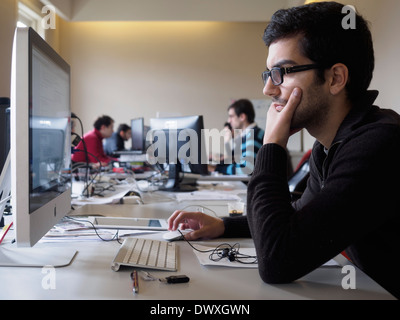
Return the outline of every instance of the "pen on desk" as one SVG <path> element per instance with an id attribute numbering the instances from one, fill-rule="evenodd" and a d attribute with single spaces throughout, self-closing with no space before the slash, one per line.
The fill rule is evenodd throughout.
<path id="1" fill-rule="evenodd" d="M 134 293 L 138 293 L 139 289 L 138 275 L 136 270 L 134 270 L 131 274 L 131 278 L 133 282 L 133 291 Z"/>
<path id="2" fill-rule="evenodd" d="M 3 229 L 3 234 L 1 235 L 0 244 L 1 244 L 7 233 L 10 229 L 13 224 L 13 222 L 9 223 L 11 224 L 6 225 Z"/>

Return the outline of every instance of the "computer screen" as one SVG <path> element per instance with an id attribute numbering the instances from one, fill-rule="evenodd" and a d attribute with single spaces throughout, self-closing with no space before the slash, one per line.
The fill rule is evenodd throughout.
<path id="1" fill-rule="evenodd" d="M 11 109 L 11 196 L 12 211 L 14 216 L 17 246 L 30 247 L 36 243 L 62 218 L 71 211 L 71 180 L 70 169 L 71 165 L 70 148 L 71 131 L 70 120 L 70 66 L 31 28 L 17 28 L 15 33 L 12 62 Z"/>
<path id="2" fill-rule="evenodd" d="M 1 97 L 0 100 L 0 228 L 4 226 L 3 224 L 4 222 L 2 219 L 5 208 L 9 200 L 10 187 L 10 174 L 8 166 L 9 161 L 10 139 L 10 99 L 5 97 Z M 6 169 L 3 171 L 3 167 Z"/>
<path id="3" fill-rule="evenodd" d="M 2 171 L 3 167 L 8 155 L 10 147 L 10 99 L 3 96 L 0 100 L 0 172 Z"/>
<path id="4" fill-rule="evenodd" d="M 4 211 L 8 202 L 9 202 L 10 197 L 11 185 L 11 179 L 10 160 L 10 156 L 9 154 L 3 165 L 3 167 L 1 171 L 0 172 L 0 220 L 1 224 L 0 227 L 4 227 L 4 222 L 3 217 Z"/>
<path id="5" fill-rule="evenodd" d="M 144 125 L 144 118 L 137 118 L 131 120 L 131 138 L 132 144 L 131 151 L 142 152 L 142 154 L 145 150 L 145 146 Z"/>
<path id="6" fill-rule="evenodd" d="M 150 119 L 150 130 L 148 136 L 152 143 L 147 150 L 148 159 L 159 164 L 168 164 L 169 173 L 169 177 L 164 189 L 174 191 L 192 191 L 193 188 L 181 185 L 181 172 L 189 172 L 204 175 L 208 175 L 208 169 L 207 167 L 208 161 L 203 131 L 204 127 L 203 116 L 197 116 L 176 117 L 164 118 L 156 118 Z"/>

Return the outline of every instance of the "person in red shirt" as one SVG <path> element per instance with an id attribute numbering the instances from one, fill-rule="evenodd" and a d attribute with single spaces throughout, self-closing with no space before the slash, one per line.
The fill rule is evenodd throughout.
<path id="1" fill-rule="evenodd" d="M 104 115 L 96 119 L 94 123 L 94 129 L 84 135 L 83 139 L 86 146 L 87 154 L 87 158 L 86 157 L 85 149 L 82 139 L 79 143 L 74 149 L 71 158 L 73 162 L 87 162 L 87 160 L 91 163 L 96 167 L 100 166 L 107 166 L 112 160 L 117 160 L 105 154 L 102 141 L 103 139 L 108 138 L 112 135 L 114 128 L 114 120 L 108 116 Z"/>

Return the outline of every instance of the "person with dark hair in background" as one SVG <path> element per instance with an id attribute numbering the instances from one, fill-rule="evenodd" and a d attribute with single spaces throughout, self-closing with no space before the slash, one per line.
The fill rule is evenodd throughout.
<path id="1" fill-rule="evenodd" d="M 228 159 L 225 159 L 225 164 L 220 164 L 215 167 L 209 165 L 209 171 L 216 171 L 225 174 L 232 175 L 237 174 L 241 175 L 246 174 L 248 175 L 252 173 L 254 168 L 254 162 L 258 151 L 261 147 L 263 142 L 264 131 L 254 122 L 255 118 L 255 113 L 253 105 L 251 101 L 246 99 L 241 99 L 236 101 L 228 107 L 228 123 L 231 127 L 233 132 L 240 133 L 231 140 L 233 145 L 230 149 L 233 151 L 239 147 L 234 144 L 240 144 L 240 157 L 233 158 L 229 159 L 231 163 L 229 164 L 226 163 Z"/>
<path id="2" fill-rule="evenodd" d="M 231 126 L 229 122 L 225 122 L 223 126 L 223 128 L 221 132 L 221 136 L 223 137 L 223 145 L 221 149 L 220 149 L 218 153 L 213 153 L 213 150 L 209 150 L 211 151 L 209 157 L 209 167 L 210 171 L 215 171 L 215 165 L 210 163 L 217 163 L 219 164 L 224 163 L 225 160 L 231 161 L 232 155 L 232 151 L 233 137 L 234 133 Z"/>
<path id="3" fill-rule="evenodd" d="M 181 223 L 181 228 L 191 228 L 195 230 L 185 235 L 189 241 L 200 238 L 252 236 L 256 250 L 260 277 L 267 283 L 287 283 L 302 277 L 344 251 L 352 262 L 392 294 L 400 299 L 400 275 L 397 264 L 400 247 L 400 221 L 397 183 L 400 179 L 399 161 L 400 157 L 400 116 L 392 110 L 381 109 L 373 104 L 379 92 L 368 91 L 374 68 L 374 52 L 371 33 L 366 21 L 354 11 L 355 29 L 344 28 L 342 22 L 346 14 L 342 13 L 344 5 L 334 2 L 322 2 L 276 11 L 264 33 L 264 41 L 269 48 L 266 71 L 262 74 L 264 82 L 264 93 L 274 100 L 268 112 L 263 145 L 257 155 L 255 169 L 248 186 L 247 201 L 247 216 L 220 219 L 193 212 L 175 211 L 169 220 L 169 228 L 174 231 Z M 316 139 L 310 160 L 310 174 L 306 190 L 299 200 L 292 204 L 286 177 L 286 146 L 290 135 L 304 127 Z"/>
<path id="4" fill-rule="evenodd" d="M 104 115 L 96 119 L 93 130 L 85 134 L 83 138 L 85 145 L 86 143 L 87 156 L 86 154 L 82 139 L 75 148 L 74 152 L 71 156 L 72 162 L 86 162 L 86 158 L 94 167 L 102 166 L 106 166 L 113 160 L 117 160 L 117 159 L 107 156 L 104 151 L 102 141 L 104 138 L 108 138 L 112 135 L 113 131 L 114 120 L 110 117 L 106 115 Z"/>
<path id="5" fill-rule="evenodd" d="M 128 141 L 131 137 L 131 127 L 126 124 L 120 124 L 116 132 L 113 132 L 111 137 L 104 139 L 103 144 L 104 150 L 107 155 L 112 156 L 116 156 L 115 153 L 117 151 L 122 151 L 126 150 L 125 145 L 125 141 Z"/>

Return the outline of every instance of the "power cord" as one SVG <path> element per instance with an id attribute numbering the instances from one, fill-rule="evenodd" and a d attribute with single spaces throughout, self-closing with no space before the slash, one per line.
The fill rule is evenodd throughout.
<path id="1" fill-rule="evenodd" d="M 73 119 L 77 119 L 79 121 L 81 129 L 81 136 L 80 138 L 84 148 L 85 158 L 87 167 L 89 167 L 89 158 L 87 148 L 84 137 L 84 130 L 83 125 L 81 120 L 76 114 L 72 112 L 71 114 L 71 118 Z M 86 175 L 85 180 L 87 183 L 88 179 L 88 170 L 86 170 Z M 89 198 L 89 190 L 88 188 L 86 189 L 87 193 L 87 197 Z M 79 137 L 79 135 L 75 134 L 75 135 Z"/>

